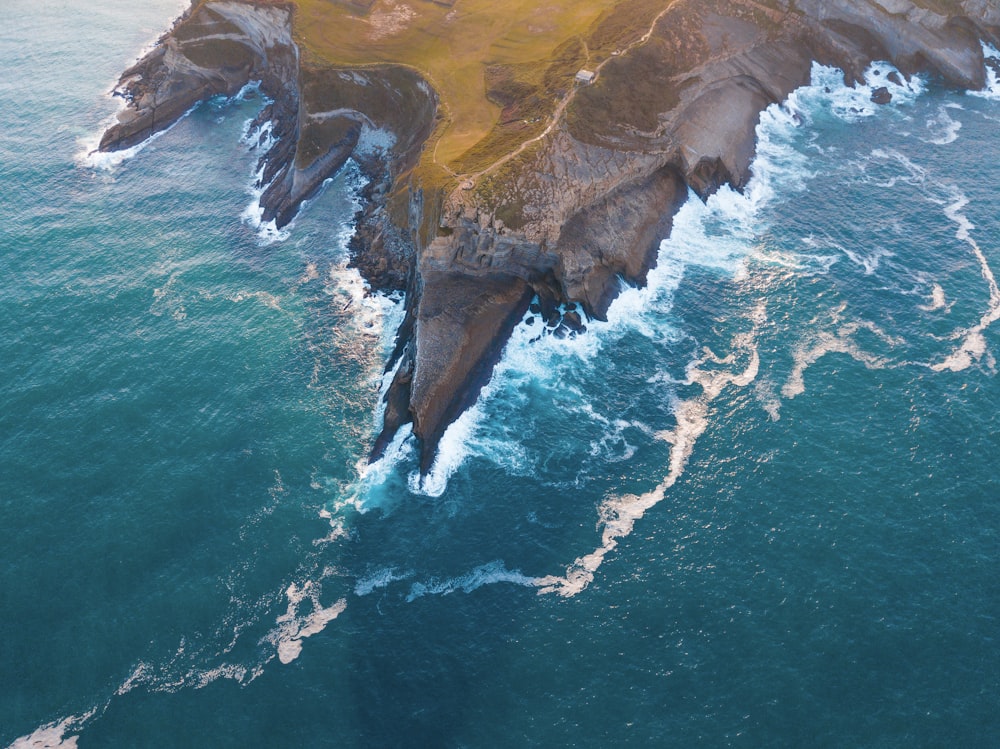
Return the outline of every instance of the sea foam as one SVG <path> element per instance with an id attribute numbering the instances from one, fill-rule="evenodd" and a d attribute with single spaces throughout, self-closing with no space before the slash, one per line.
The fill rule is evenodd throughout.
<path id="1" fill-rule="evenodd" d="M 321 587 L 318 582 L 309 579 L 301 585 L 294 583 L 290 584 L 286 591 L 288 603 L 286 612 L 277 618 L 275 628 L 266 636 L 266 640 L 274 645 L 280 662 L 284 664 L 290 663 L 302 653 L 303 640 L 321 632 L 346 609 L 347 603 L 342 597 L 330 606 L 324 606 L 320 600 Z M 305 602 L 309 603 L 309 612 L 304 614 L 299 611 Z"/>
<path id="2" fill-rule="evenodd" d="M 995 367 L 995 361 L 988 351 L 984 332 L 1000 318 L 1000 290 L 988 260 L 972 234 L 975 227 L 965 214 L 964 209 L 968 204 L 968 199 L 957 186 L 951 186 L 951 201 L 944 207 L 944 212 L 956 226 L 956 238 L 968 244 L 979 265 L 981 275 L 987 286 L 989 293 L 988 307 L 975 325 L 956 331 L 952 337 L 960 342 L 943 360 L 932 365 L 931 369 L 935 371 L 961 371 L 984 359 L 991 369 Z"/>
<path id="3" fill-rule="evenodd" d="M 461 576 L 441 580 L 433 579 L 426 582 L 418 582 L 413 584 L 406 598 L 407 603 L 428 595 L 448 595 L 457 591 L 469 593 L 483 586 L 504 583 L 527 587 L 536 587 L 540 581 L 535 578 L 529 577 L 516 570 L 509 570 L 501 559 L 481 565 Z"/>
<path id="4" fill-rule="evenodd" d="M 80 716 L 72 715 L 44 725 L 40 727 L 30 734 L 17 738 L 7 749 L 77 749 L 78 735 L 66 735 L 72 731 L 78 732 L 95 714 L 98 710 L 94 709 Z"/>
<path id="5" fill-rule="evenodd" d="M 799 274 L 828 273 L 839 255 L 824 251 L 828 247 L 857 265 L 866 276 L 877 276 L 882 264 L 895 257 L 889 249 L 817 245 L 802 254 L 775 252 L 762 239 L 768 229 L 768 208 L 776 199 L 805 189 L 816 175 L 810 164 L 810 151 L 824 148 L 808 135 L 811 124 L 826 116 L 853 123 L 879 114 L 904 120 L 927 85 L 920 77 L 905 79 L 887 63 L 874 63 L 865 74 L 867 83 L 853 87 L 844 85 L 842 71 L 814 64 L 811 84 L 793 92 L 786 101 L 763 111 L 757 130 L 758 147 L 750 181 L 743 193 L 724 187 L 704 202 L 692 196 L 676 214 L 671 236 L 662 243 L 656 267 L 650 272 L 646 288 L 625 288 L 610 308 L 607 322 L 587 321 L 588 333 L 572 338 L 539 335 L 538 325 L 529 326 L 530 313 L 513 333 L 491 381 L 474 408 L 448 430 L 437 464 L 428 477 L 410 476 L 410 490 L 438 497 L 446 491 L 448 479 L 472 456 L 487 459 L 515 474 L 533 457 L 513 449 L 519 435 L 497 440 L 494 400 L 515 408 L 528 384 L 560 389 L 562 407 L 602 425 L 606 437 L 590 442 L 590 450 L 604 459 L 628 460 L 632 448 L 622 434 L 632 425 L 586 401 L 584 383 L 597 358 L 627 335 L 639 335 L 652 341 L 669 341 L 683 335 L 672 323 L 673 296 L 692 266 L 715 269 L 739 283 L 749 280 L 751 257 L 757 266 L 777 266 Z M 600 543 L 595 549 L 576 558 L 562 574 L 532 578 L 516 573 L 521 585 L 533 580 L 539 592 L 573 596 L 586 588 L 605 559 L 681 478 L 697 441 L 710 423 L 713 402 L 727 389 L 754 386 L 758 401 L 773 420 L 780 418 L 780 398 L 793 398 L 805 391 L 805 371 L 827 354 L 844 354 L 872 369 L 901 366 L 883 353 L 867 351 L 859 342 L 859 334 L 890 351 L 904 342 L 869 321 L 840 319 L 843 309 L 834 310 L 829 326 L 807 331 L 792 350 L 793 368 L 780 390 L 771 377 L 757 380 L 762 366 L 757 340 L 767 320 L 766 289 L 760 289 L 756 306 L 747 313 L 747 327 L 733 336 L 726 352 L 705 351 L 689 364 L 683 381 L 664 380 L 665 398 L 674 386 L 696 387 L 696 396 L 675 399 L 673 428 L 657 430 L 640 425 L 671 445 L 668 473 L 656 487 L 645 493 L 611 497 L 599 507 Z M 963 214 L 964 203 L 956 196 L 943 207 L 957 227 L 956 236 L 971 246 L 990 291 L 990 306 L 977 325 L 955 332 L 956 348 L 932 368 L 960 370 L 985 356 L 984 329 L 1000 317 L 1000 295 L 985 257 L 971 237 L 973 228 Z M 940 109 L 930 132 L 935 145 L 947 145 L 957 138 L 960 126 L 947 108 Z M 899 161 L 904 172 L 891 178 L 923 183 L 927 174 L 900 153 L 874 150 L 873 157 Z M 466 588 L 465 578 L 413 584 L 409 598 Z M 928 282 L 929 310 L 948 309 L 944 288 Z M 892 93 L 892 104 L 886 107 L 871 102 L 872 91 L 882 85 Z"/>
<path id="6" fill-rule="evenodd" d="M 645 295 L 656 292 L 664 281 L 675 289 L 688 264 L 707 264 L 728 271 L 737 282 L 746 277 L 748 257 L 757 256 L 767 262 L 772 260 L 759 239 L 767 231 L 766 208 L 778 196 L 805 189 L 814 175 L 809 166 L 809 157 L 796 140 L 796 130 L 826 111 L 847 122 L 874 115 L 878 109 L 871 101 L 872 85 L 844 86 L 842 71 L 814 64 L 811 84 L 792 93 L 785 102 L 765 109 L 757 129 L 758 153 L 751 167 L 752 177 L 743 194 L 724 187 L 703 203 L 691 197 L 676 215 L 671 236 L 662 243 L 656 272 L 651 273 L 651 290 L 622 295 L 625 304 L 632 306 L 628 319 L 642 318 L 646 310 L 633 307 Z M 575 559 L 562 574 L 538 578 L 539 593 L 554 593 L 567 598 L 579 594 L 593 581 L 598 568 L 648 511 L 664 500 L 670 490 L 682 476 L 698 439 L 709 426 L 712 404 L 726 388 L 745 388 L 756 381 L 762 366 L 758 346 L 759 332 L 768 319 L 764 295 L 748 315 L 749 330 L 734 335 L 725 357 L 707 349 L 688 365 L 686 384 L 701 390 L 696 396 L 678 400 L 674 410 L 676 425 L 656 435 L 671 445 L 668 472 L 661 482 L 649 492 L 609 497 L 599 507 L 600 545 Z M 924 89 L 919 77 L 897 84 L 887 79 L 893 67 L 880 62 L 868 68 L 866 79 L 889 87 L 897 106 L 911 103 Z M 779 418 L 779 403 L 770 385 L 765 385 L 760 398 L 771 419 Z M 782 393 L 787 397 L 797 390 L 798 378 Z M 823 354 L 813 349 L 803 357 L 804 366 L 811 357 Z M 661 299 L 667 305 L 672 304 L 672 294 Z M 836 342 L 826 342 L 829 350 L 837 348 Z M 617 301 L 608 317 L 615 318 Z M 841 348 L 863 355 L 845 344 Z"/>
<path id="7" fill-rule="evenodd" d="M 994 66 L 990 65 L 986 65 L 986 84 L 982 90 L 969 92 L 969 95 L 979 97 L 995 100 L 1000 100 L 1000 74 Z M 988 43 L 983 43 L 983 53 L 985 58 L 1000 62 L 1000 50 Z"/>

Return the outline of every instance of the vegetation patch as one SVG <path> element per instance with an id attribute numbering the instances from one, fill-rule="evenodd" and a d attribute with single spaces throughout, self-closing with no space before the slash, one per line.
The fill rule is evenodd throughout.
<path id="1" fill-rule="evenodd" d="M 181 48 L 184 55 L 196 65 L 207 68 L 235 68 L 253 65 L 253 53 L 242 43 L 227 39 L 208 39 L 203 41 L 196 41 L 183 44 Z"/>
<path id="2" fill-rule="evenodd" d="M 460 0 L 451 6 L 423 0 L 375 0 L 365 12 L 331 0 L 296 0 L 295 34 L 305 59 L 345 69 L 390 63 L 415 69 L 434 87 L 441 99 L 443 116 L 418 168 L 423 179 L 434 182 L 497 158 L 544 128 L 545 122 L 529 122 L 536 117 L 547 118 L 578 68 L 587 58 L 583 41 L 594 23 L 623 0 L 554 0 L 542 4 L 534 0 Z M 506 71 L 490 79 L 488 71 Z M 507 108 L 507 125 L 501 123 Z"/>

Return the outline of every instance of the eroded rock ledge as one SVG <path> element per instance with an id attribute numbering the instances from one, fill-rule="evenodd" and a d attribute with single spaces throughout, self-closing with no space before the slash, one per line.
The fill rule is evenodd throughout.
<path id="1" fill-rule="evenodd" d="M 982 88 L 986 74 L 980 40 L 1000 44 L 1000 3 L 987 0 L 668 0 L 647 41 L 606 62 L 596 83 L 576 92 L 547 135 L 498 167 L 472 176 L 449 194 L 423 190 L 411 175 L 436 122 L 438 96 L 415 70 L 391 65 L 346 69 L 303 65 L 293 37 L 294 4 L 243 0 L 201 1 L 179 20 L 150 53 L 124 73 L 116 91 L 128 103 L 100 143 L 101 150 L 127 149 L 171 125 L 198 102 L 216 95 L 231 96 L 255 80 L 271 101 L 252 126 L 268 146 L 259 163 L 262 217 L 282 227 L 293 218 L 300 205 L 353 156 L 371 179 L 352 248 L 353 261 L 375 289 L 406 289 L 408 309 L 387 371 L 396 370 L 386 397 L 385 423 L 371 454 L 377 459 L 402 425 L 411 422 L 421 443 L 421 470 L 428 471 L 445 428 L 477 398 L 512 331 L 536 295 L 546 317 L 557 320 L 559 303 L 578 303 L 590 317 L 603 319 L 622 282 L 643 285 L 675 212 L 691 189 L 704 198 L 725 183 L 740 188 L 749 180 L 759 112 L 807 82 L 813 60 L 842 68 L 848 81 L 859 81 L 872 60 L 888 59 L 906 75 L 929 72 L 951 87 Z"/>

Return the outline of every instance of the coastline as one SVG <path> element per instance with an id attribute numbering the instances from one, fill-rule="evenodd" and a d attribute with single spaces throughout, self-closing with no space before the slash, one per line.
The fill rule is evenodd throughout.
<path id="1" fill-rule="evenodd" d="M 544 132 L 448 193 L 426 187 L 412 176 L 441 106 L 424 79 L 406 67 L 387 65 L 350 70 L 303 67 L 293 35 L 292 5 L 231 2 L 195 3 L 152 52 L 123 74 L 119 89 L 130 106 L 101 141 L 104 153 L 146 141 L 209 95 L 227 95 L 256 79 L 271 101 L 250 128 L 250 134 L 270 123 L 269 146 L 259 160 L 261 221 L 283 228 L 310 197 L 353 156 L 370 182 L 352 246 L 353 261 L 374 290 L 406 292 L 406 313 L 385 372 L 395 372 L 385 395 L 385 420 L 370 457 L 377 460 L 402 426 L 411 422 L 421 445 L 421 471 L 429 472 L 444 430 L 473 403 L 491 375 L 510 333 L 534 297 L 551 334 L 574 335 L 584 331 L 586 319 L 603 320 L 622 283 L 641 286 L 689 188 L 704 199 L 726 184 L 741 190 L 749 178 L 759 113 L 805 83 L 813 60 L 839 67 L 849 82 L 863 82 L 865 68 L 880 52 L 906 76 L 928 71 L 955 87 L 980 88 L 987 82 L 981 42 L 996 42 L 1000 20 L 970 1 L 966 24 L 927 22 L 930 12 L 893 18 L 861 0 L 832 4 L 799 3 L 796 13 L 740 2 L 721 20 L 693 1 L 664 8 L 643 39 L 601 65 L 607 67 L 596 84 L 569 92 Z M 678 84 L 663 91 L 607 92 L 638 68 L 670 71 Z M 395 143 L 365 154 L 357 152 L 364 130 L 375 125 L 394 135 Z M 660 124 L 641 129 L 646 114 L 635 109 L 650 96 Z M 685 49 L 694 22 L 704 41 L 698 50 Z M 875 21 L 866 30 L 860 24 L 866 13 Z M 219 39 L 226 42 L 206 45 L 200 37 Z"/>

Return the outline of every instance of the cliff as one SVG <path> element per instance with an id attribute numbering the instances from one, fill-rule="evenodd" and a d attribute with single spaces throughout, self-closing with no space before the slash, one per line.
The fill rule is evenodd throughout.
<path id="1" fill-rule="evenodd" d="M 263 219 L 284 226 L 306 199 L 352 155 L 371 178 L 352 249 L 353 261 L 375 289 L 406 289 L 407 312 L 387 371 L 396 371 L 386 396 L 385 423 L 371 454 L 377 459 L 400 426 L 411 421 L 421 444 L 421 470 L 429 470 L 444 429 L 477 398 L 512 330 L 536 296 L 552 331 L 562 334 L 583 329 L 578 313 L 559 314 L 560 303 L 577 303 L 591 318 L 603 319 L 622 282 L 643 285 L 676 210 L 691 189 L 704 198 L 725 183 L 740 188 L 749 180 L 759 112 L 807 82 L 813 60 L 842 68 L 848 81 L 859 81 L 872 60 L 888 59 L 906 75 L 928 72 L 950 87 L 981 88 L 986 77 L 981 40 L 1000 43 L 1000 5 L 994 0 L 626 0 L 611 5 L 558 60 L 570 73 L 585 48 L 598 75 L 593 85 L 574 85 L 565 73 L 546 81 L 559 96 L 547 101 L 516 77 L 516 66 L 485 66 L 485 96 L 503 108 L 495 129 L 442 179 L 431 179 L 443 117 L 440 97 L 421 72 L 405 64 L 338 66 L 299 52 L 294 5 L 228 0 L 196 4 L 143 60 L 124 74 L 117 90 L 127 104 L 100 144 L 103 151 L 131 146 L 172 123 L 197 102 L 214 95 L 230 95 L 255 80 L 272 101 L 254 125 L 276 139 L 260 161 Z"/>

